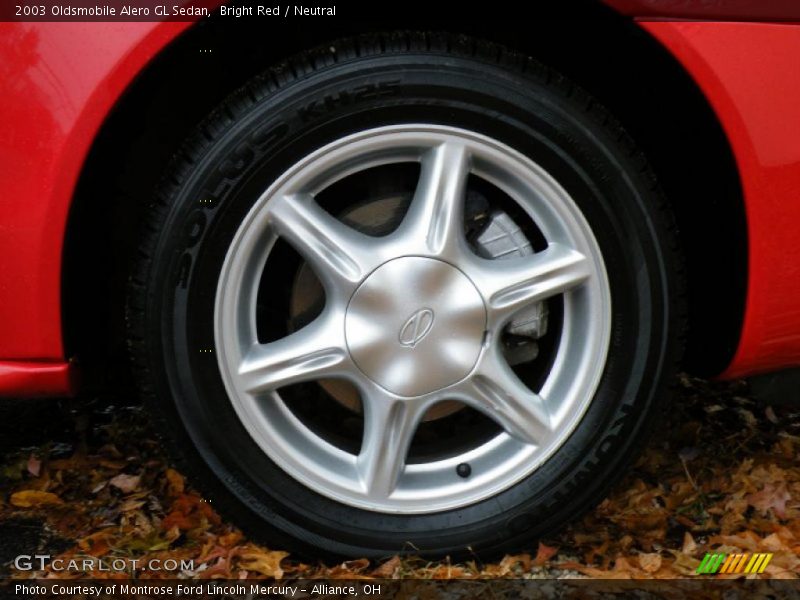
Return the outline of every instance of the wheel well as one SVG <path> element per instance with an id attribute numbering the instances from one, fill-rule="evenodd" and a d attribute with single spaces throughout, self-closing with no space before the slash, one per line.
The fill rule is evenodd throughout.
<path id="1" fill-rule="evenodd" d="M 568 76 L 605 104 L 645 151 L 676 213 L 687 263 L 690 313 L 686 368 L 698 374 L 714 374 L 726 367 L 738 343 L 745 299 L 747 247 L 744 207 L 738 174 L 729 144 L 711 108 L 692 80 L 661 46 L 630 21 L 596 7 L 569 19 L 521 23 L 481 22 L 401 23 L 403 29 L 449 31 L 487 39 L 526 53 Z M 270 31 L 259 25 L 212 17 L 192 28 L 168 47 L 134 82 L 104 124 L 92 148 L 79 181 L 68 224 L 63 273 L 64 337 L 68 353 L 80 358 L 88 388 L 104 388 L 113 381 L 115 389 L 128 380 L 124 314 L 124 292 L 142 216 L 166 166 L 193 128 L 229 94 L 252 76 L 293 53 L 348 35 L 386 29 L 383 23 L 355 22 L 333 31 L 321 21 L 304 21 L 303 28 L 277 27 Z"/>

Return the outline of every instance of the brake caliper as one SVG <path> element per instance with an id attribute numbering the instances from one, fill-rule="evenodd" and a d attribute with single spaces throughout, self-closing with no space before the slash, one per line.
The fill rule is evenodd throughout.
<path id="1" fill-rule="evenodd" d="M 476 252 L 482 257 L 494 260 L 503 260 L 518 257 L 532 256 L 534 252 L 531 244 L 523 232 L 505 212 L 493 210 L 486 219 L 487 223 L 474 239 Z M 504 346 L 504 355 L 511 365 L 520 364 L 535 359 L 538 355 L 538 345 L 536 341 L 547 333 L 548 321 L 548 308 L 545 301 L 540 301 L 520 311 L 504 330 L 508 334 Z"/>

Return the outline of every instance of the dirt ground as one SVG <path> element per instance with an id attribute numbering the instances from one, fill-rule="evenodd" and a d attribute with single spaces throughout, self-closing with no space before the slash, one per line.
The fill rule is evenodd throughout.
<path id="1" fill-rule="evenodd" d="M 545 539 L 531 540 L 525 548 L 494 563 L 431 562 L 413 557 L 386 557 L 384 561 L 353 560 L 339 565 L 300 561 L 283 550 L 250 541 L 233 525 L 224 521 L 169 464 L 149 426 L 146 413 L 137 408 L 116 406 L 112 399 L 24 400 L 0 403 L 0 577 L 110 577 L 109 572 L 19 572 L 10 568 L 15 555 L 43 553 L 66 558 L 95 557 L 137 559 L 140 565 L 152 557 L 194 560 L 194 568 L 177 574 L 181 577 L 257 578 L 356 577 L 399 578 L 692 578 L 705 552 L 742 553 L 767 552 L 775 554 L 763 574 L 749 577 L 798 578 L 800 571 L 800 408 L 762 406 L 751 399 L 744 383 L 714 384 L 683 376 L 677 381 L 673 409 L 634 468 L 603 502 L 583 518 Z M 139 570 L 134 564 L 128 573 L 139 578 L 175 577 L 176 573 Z"/>

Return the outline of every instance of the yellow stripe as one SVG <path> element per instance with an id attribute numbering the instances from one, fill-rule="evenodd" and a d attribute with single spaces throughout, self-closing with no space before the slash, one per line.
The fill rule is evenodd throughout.
<path id="1" fill-rule="evenodd" d="M 757 564 L 762 556 L 762 555 L 757 553 L 753 555 L 744 571 L 746 573 L 750 573 L 754 572 Z"/>
<path id="2" fill-rule="evenodd" d="M 734 559 L 734 558 L 739 555 L 731 554 L 730 553 L 722 566 L 718 571 L 720 573 L 726 573 L 729 565 Z"/>
<path id="3" fill-rule="evenodd" d="M 763 573 L 766 567 L 770 561 L 773 555 L 772 553 L 767 553 L 764 560 L 761 564 L 758 573 Z"/>
<path id="4" fill-rule="evenodd" d="M 751 570 L 751 573 L 758 573 L 761 565 L 764 560 L 767 556 L 768 555 L 764 553 L 760 553 L 755 556 L 757 556 L 757 560 L 754 564 Z"/>

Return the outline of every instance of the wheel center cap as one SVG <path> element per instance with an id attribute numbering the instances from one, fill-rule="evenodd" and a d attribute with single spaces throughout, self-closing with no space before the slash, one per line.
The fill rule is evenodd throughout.
<path id="1" fill-rule="evenodd" d="M 345 320 L 345 330 L 348 349 L 355 363 L 366 376 L 392 393 L 407 397 L 419 396 L 446 387 L 466 377 L 474 366 L 480 353 L 486 322 L 486 312 L 482 298 L 470 280 L 458 269 L 442 261 L 419 257 L 404 257 L 387 262 L 374 271 L 354 293 L 349 303 Z"/>

